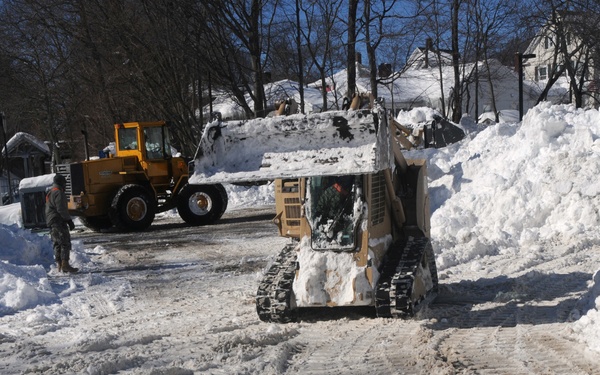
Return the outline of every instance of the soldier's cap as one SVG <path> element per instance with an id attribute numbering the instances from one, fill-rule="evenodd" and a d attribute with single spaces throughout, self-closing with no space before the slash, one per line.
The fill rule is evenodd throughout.
<path id="1" fill-rule="evenodd" d="M 54 184 L 64 188 L 66 185 L 66 179 L 63 175 L 59 174 L 56 174 L 53 179 Z"/>

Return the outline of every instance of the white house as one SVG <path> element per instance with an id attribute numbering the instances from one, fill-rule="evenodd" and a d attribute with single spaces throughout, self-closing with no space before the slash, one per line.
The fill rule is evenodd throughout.
<path id="1" fill-rule="evenodd" d="M 540 92 L 545 88 L 554 72 L 563 68 L 565 57 L 560 51 L 560 41 L 564 38 L 568 53 L 572 54 L 569 60 L 577 73 L 577 81 L 583 79 L 584 91 L 586 95 L 584 105 L 597 107 L 600 72 L 594 59 L 596 49 L 587 48 L 579 35 L 579 31 L 572 30 L 586 20 L 583 14 L 571 12 L 558 12 L 553 23 L 549 19 L 532 40 L 523 55 L 535 55 L 534 57 L 526 58 L 523 63 L 524 78 L 533 82 Z M 570 87 L 570 78 L 565 71 L 552 87 L 547 99 L 556 103 L 567 103 L 572 101 Z M 585 59 L 588 64 L 587 71 L 583 71 Z"/>
<path id="2" fill-rule="evenodd" d="M 378 89 L 378 96 L 384 99 L 387 107 L 396 113 L 400 110 L 408 110 L 418 107 L 427 107 L 436 109 L 441 113 L 445 112 L 450 117 L 451 100 L 454 87 L 454 75 L 451 56 L 447 51 L 436 51 L 417 48 L 412 53 L 402 71 L 390 75 L 390 77 L 381 79 Z M 519 110 L 518 76 L 514 69 L 505 66 L 492 59 L 487 62 L 461 64 L 461 75 L 466 84 L 463 96 L 463 112 L 472 116 L 486 112 L 506 110 Z M 336 93 L 329 92 L 330 109 L 337 103 L 341 106 L 341 100 L 347 93 L 346 70 L 342 70 L 327 80 L 328 84 L 335 84 Z M 368 69 L 357 63 L 357 91 L 362 93 L 371 91 Z M 532 107 L 540 93 L 528 82 L 524 82 L 524 111 Z M 320 85 L 320 80 L 309 85 L 313 86 Z M 477 89 L 475 81 L 479 82 Z"/>

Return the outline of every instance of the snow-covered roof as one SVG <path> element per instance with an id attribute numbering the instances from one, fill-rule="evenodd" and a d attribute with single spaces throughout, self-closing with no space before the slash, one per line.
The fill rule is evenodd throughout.
<path id="1" fill-rule="evenodd" d="M 18 132 L 11 138 L 10 138 L 6 145 L 9 154 L 19 146 L 24 143 L 28 143 L 38 149 L 42 152 L 50 155 L 50 151 L 47 145 L 32 135 L 24 132 Z M 2 151 L 3 155 L 6 152 L 3 146 Z"/>
<path id="2" fill-rule="evenodd" d="M 454 72 L 451 65 L 445 64 L 440 67 L 425 68 L 422 64 L 406 65 L 402 71 L 395 74 L 392 81 L 379 83 L 377 97 L 384 98 L 386 108 L 402 108 L 429 107 L 441 110 L 443 97 L 446 108 L 454 88 Z M 490 111 L 491 95 L 487 77 L 491 75 L 495 88 L 496 110 L 516 109 L 518 105 L 518 77 L 512 68 L 503 65 L 497 60 L 491 59 L 486 62 L 461 64 L 462 76 L 474 81 L 474 71 L 477 66 L 480 82 L 479 112 Z M 341 109 L 343 99 L 348 92 L 347 77 L 347 69 L 343 69 L 326 78 L 325 83 L 328 87 L 327 100 L 327 110 Z M 298 83 L 290 80 L 283 80 L 264 86 L 271 106 L 274 102 L 291 96 L 299 103 Z M 221 112 L 223 119 L 245 119 L 245 114 L 230 96 L 223 95 L 213 102 L 213 110 Z M 308 84 L 305 90 L 306 113 L 320 112 L 322 105 L 321 88 L 323 84 L 320 79 Z M 356 91 L 360 93 L 372 93 L 368 68 L 357 62 Z M 526 80 L 524 84 L 525 102 L 526 108 L 534 104 L 542 89 L 536 83 Z M 554 90 L 550 93 L 552 98 L 563 95 L 564 90 Z M 445 52 L 441 52 L 443 60 L 451 63 L 451 55 Z M 423 54 L 423 49 L 416 49 L 411 58 L 417 59 L 419 54 Z M 247 94 L 246 99 L 252 108 L 252 101 Z M 554 103 L 560 101 L 552 99 Z M 209 112 L 205 106 L 205 113 Z"/>
<path id="3" fill-rule="evenodd" d="M 299 83 L 288 79 L 263 85 L 267 102 L 267 108 L 272 110 L 275 106 L 276 102 L 290 98 L 294 99 L 299 104 L 300 102 Z M 231 94 L 222 91 L 215 99 L 212 104 L 213 108 L 213 112 L 220 112 L 222 120 L 241 120 L 247 117 L 242 107 Z M 305 113 L 320 112 L 322 105 L 322 100 L 321 93 L 318 89 L 309 86 L 304 88 Z M 245 99 L 249 107 L 253 108 L 254 103 L 249 94 L 245 94 Z M 210 110 L 210 105 L 203 106 L 203 112 L 206 116 Z"/>
<path id="4" fill-rule="evenodd" d="M 445 66 L 452 65 L 452 56 L 449 52 L 442 50 L 434 50 L 418 47 L 412 52 L 412 53 L 409 57 L 406 65 L 412 69 L 421 69 L 426 68 L 437 67 L 440 65 Z"/>

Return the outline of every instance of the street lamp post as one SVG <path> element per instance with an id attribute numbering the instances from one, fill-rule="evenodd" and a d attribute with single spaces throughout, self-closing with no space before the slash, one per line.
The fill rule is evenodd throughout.
<path id="1" fill-rule="evenodd" d="M 515 55 L 517 67 L 519 78 L 519 121 L 522 121 L 523 115 L 523 60 L 536 57 L 536 54 L 523 54 L 518 51 Z"/>

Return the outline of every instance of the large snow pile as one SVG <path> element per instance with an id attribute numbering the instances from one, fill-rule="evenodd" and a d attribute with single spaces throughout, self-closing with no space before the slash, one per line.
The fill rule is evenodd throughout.
<path id="1" fill-rule="evenodd" d="M 513 254 L 515 260 L 522 260 L 511 267 L 522 267 L 522 273 L 528 272 L 527 265 L 545 257 L 544 247 L 564 246 L 565 253 L 600 243 L 600 180 L 600 113 L 596 110 L 576 109 L 572 106 L 543 103 L 528 111 L 521 124 L 502 123 L 491 126 L 461 142 L 439 150 L 430 149 L 408 152 L 408 157 L 423 157 L 424 153 L 429 160 L 431 207 L 431 233 L 439 270 L 500 254 Z M 589 291 L 590 310 L 575 326 L 590 347 L 600 351 L 600 275 L 596 272 L 594 287 Z M 478 273 L 490 272 L 490 277 L 500 275 L 502 270 L 482 267 Z"/>
<path id="2" fill-rule="evenodd" d="M 2 246 L 0 252 L 0 315 L 3 315 L 53 301 L 56 297 L 48 281 L 46 272 L 53 260 L 52 251 L 52 244 L 46 236 L 38 236 L 13 224 L 14 225 L 0 225 L 0 242 Z"/>
<path id="3" fill-rule="evenodd" d="M 576 243 L 583 238 L 589 241 L 600 241 L 598 230 L 600 223 L 600 182 L 598 178 L 600 170 L 600 115 L 597 110 L 583 111 L 566 105 L 554 106 L 546 103 L 538 106 L 528 112 L 521 124 L 500 124 L 487 128 L 471 140 L 435 151 L 428 150 L 430 164 L 429 171 L 433 214 L 431 219 L 432 235 L 438 254 L 439 267 L 444 268 L 461 263 L 476 256 L 493 255 L 501 251 L 531 251 L 530 247 L 552 242 Z"/>

